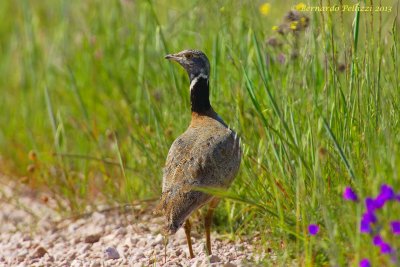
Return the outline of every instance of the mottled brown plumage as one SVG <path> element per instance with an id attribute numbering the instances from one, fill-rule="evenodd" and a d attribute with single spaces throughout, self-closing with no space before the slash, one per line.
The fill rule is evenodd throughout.
<path id="1" fill-rule="evenodd" d="M 187 70 L 191 83 L 191 95 L 192 117 L 191 123 L 187 130 L 173 142 L 168 154 L 163 176 L 162 194 L 158 209 L 166 218 L 166 224 L 164 229 L 166 234 L 174 234 L 182 225 L 186 221 L 185 229 L 187 234 L 190 253 L 193 258 L 190 237 L 190 225 L 188 218 L 193 211 L 210 202 L 210 210 L 205 220 L 206 228 L 207 246 L 209 253 L 211 252 L 210 237 L 210 227 L 213 210 L 219 201 L 211 195 L 195 190 L 194 187 L 210 187 L 227 188 L 232 182 L 238 171 L 241 158 L 241 150 L 237 134 L 228 127 L 212 108 L 209 102 L 209 90 L 208 85 L 209 65 L 207 57 L 201 51 L 191 50 L 186 50 L 166 57 L 177 61 Z"/>
<path id="2" fill-rule="evenodd" d="M 210 116 L 204 115 L 199 115 L 195 113 L 192 116 L 192 121 L 188 129 L 180 136 L 173 143 L 168 154 L 166 165 L 164 169 L 161 205 L 168 222 L 166 230 L 171 234 L 175 233 L 189 215 L 195 210 L 208 202 L 213 197 L 204 193 L 192 190 L 192 187 L 200 187 L 202 186 L 227 188 L 231 183 L 238 170 L 240 162 L 240 155 L 239 140 L 234 132 L 221 123 L 215 113 Z"/>

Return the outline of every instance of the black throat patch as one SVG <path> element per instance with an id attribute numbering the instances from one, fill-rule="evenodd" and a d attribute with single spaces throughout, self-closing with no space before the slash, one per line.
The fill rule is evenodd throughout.
<path id="1" fill-rule="evenodd" d="M 190 88 L 191 90 L 191 112 L 204 113 L 212 108 L 209 99 L 209 84 L 207 76 L 199 75 L 198 77 L 194 78 L 191 82 Z"/>

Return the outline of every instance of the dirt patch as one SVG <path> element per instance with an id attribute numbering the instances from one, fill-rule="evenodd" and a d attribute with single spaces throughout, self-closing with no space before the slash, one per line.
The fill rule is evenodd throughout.
<path id="1" fill-rule="evenodd" d="M 163 218 L 153 216 L 149 205 L 139 204 L 122 208 L 110 208 L 86 214 L 77 218 L 64 219 L 56 212 L 40 201 L 38 196 L 28 191 L 18 192 L 12 187 L 1 184 L 0 197 L 1 210 L 0 215 L 0 266 L 138 266 L 254 266 L 254 262 L 264 255 L 254 256 L 254 247 L 249 241 L 234 242 L 213 232 L 212 241 L 213 255 L 206 255 L 204 235 L 198 235 L 194 229 L 192 239 L 195 258 L 190 260 L 183 228 L 179 230 L 175 235 L 170 237 L 166 246 L 166 241 L 160 232 L 163 222 Z"/>

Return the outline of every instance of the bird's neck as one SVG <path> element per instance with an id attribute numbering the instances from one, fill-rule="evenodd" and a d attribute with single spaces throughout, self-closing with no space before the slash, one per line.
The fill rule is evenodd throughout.
<path id="1" fill-rule="evenodd" d="M 191 109 L 192 113 L 197 113 L 201 115 L 205 115 L 211 112 L 212 108 L 209 99 L 209 85 L 208 76 L 204 75 L 205 74 L 201 74 L 196 77 L 194 77 L 190 82 L 191 104 Z"/>

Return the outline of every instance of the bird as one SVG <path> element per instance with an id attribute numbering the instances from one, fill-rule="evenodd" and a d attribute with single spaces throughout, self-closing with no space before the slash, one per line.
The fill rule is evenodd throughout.
<path id="1" fill-rule="evenodd" d="M 209 255 L 211 255 L 211 246 L 210 231 L 214 210 L 220 202 L 220 198 L 199 190 L 199 187 L 206 187 L 226 189 L 231 185 L 239 170 L 242 154 L 239 137 L 222 119 L 214 110 L 210 104 L 209 91 L 210 64 L 208 58 L 201 50 L 187 49 L 180 52 L 166 55 L 166 59 L 179 63 L 186 71 L 189 77 L 190 84 L 191 122 L 186 131 L 173 142 L 169 150 L 163 171 L 162 190 L 160 201 L 156 208 L 156 212 L 165 215 L 165 225 L 162 232 L 167 236 L 175 234 L 180 227 L 184 226 L 190 258 L 194 258 L 191 239 L 191 224 L 189 218 L 193 212 L 208 204 L 208 209 L 204 218 L 204 224 L 206 239 L 206 248 Z"/>

